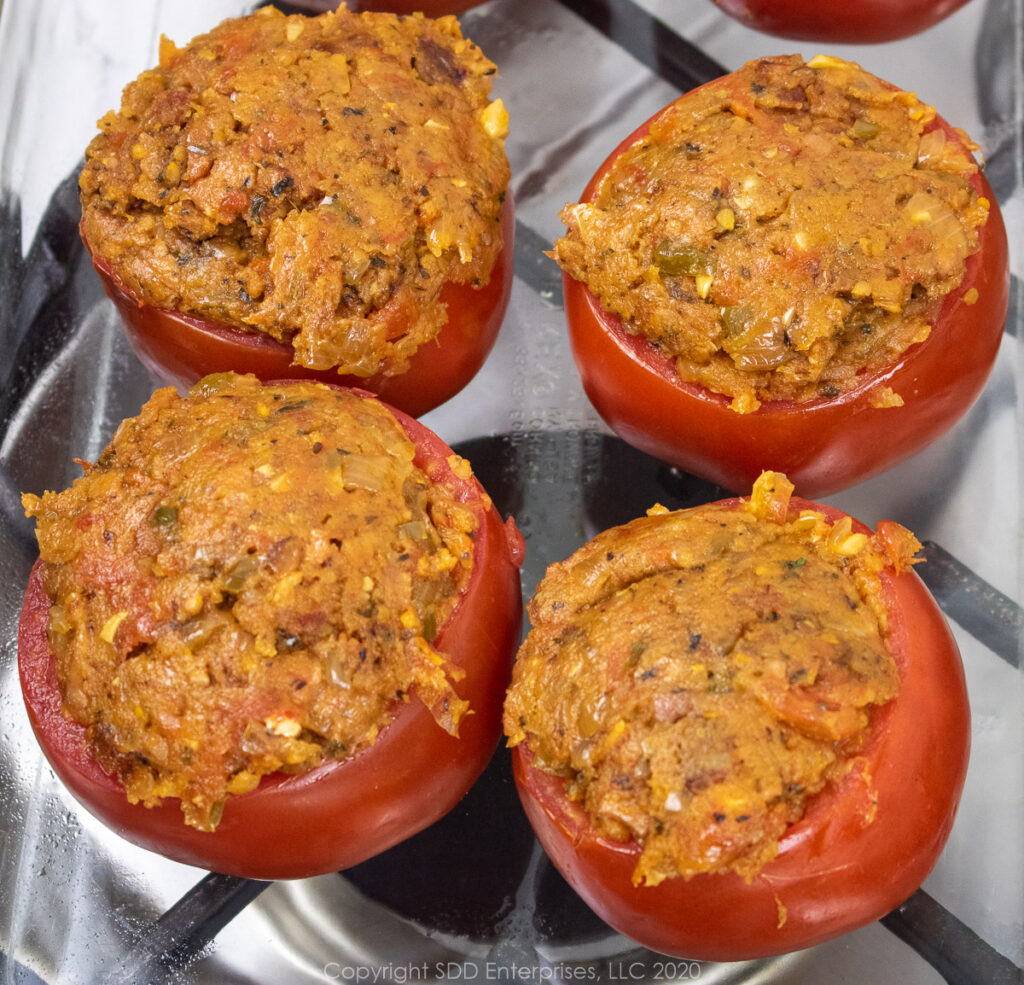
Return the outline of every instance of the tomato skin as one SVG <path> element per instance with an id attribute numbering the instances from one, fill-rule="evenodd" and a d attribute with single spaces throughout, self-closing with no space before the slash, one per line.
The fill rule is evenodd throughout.
<path id="1" fill-rule="evenodd" d="M 127 336 L 141 362 L 158 378 L 183 390 L 207 374 L 222 372 L 252 373 L 264 382 L 283 379 L 309 379 L 367 390 L 416 418 L 452 398 L 470 381 L 482 365 L 495 342 L 507 308 L 513 280 L 514 207 L 508 191 L 501 212 L 502 247 L 488 283 L 480 288 L 448 281 L 441 290 L 438 301 L 447 305 L 449 318 L 436 339 L 420 346 L 411 358 L 408 371 L 388 377 L 381 372 L 369 377 L 340 375 L 332 369 L 316 370 L 292 364 L 293 348 L 265 334 L 247 331 L 215 320 L 149 304 L 137 297 L 117 276 L 106 259 L 90 251 L 93 263 L 107 294 L 118 309 Z M 396 322 L 395 334 L 401 334 L 401 322 L 409 316 L 399 311 L 387 314 Z"/>
<path id="2" fill-rule="evenodd" d="M 513 748 L 513 770 L 523 806 L 546 853 L 577 893 L 611 927 L 655 951 L 696 960 L 730 961 L 772 956 L 812 946 L 872 922 L 894 909 L 917 889 L 933 867 L 950 833 L 965 778 L 969 754 L 970 720 L 965 678 L 958 648 L 937 605 L 918 576 L 908 569 L 896 575 L 883 573 L 883 596 L 890 619 L 889 645 L 901 675 L 898 697 L 873 713 L 870 734 L 862 753 L 871 782 L 870 791 L 861 771 L 852 771 L 810 800 L 803 819 L 789 827 L 779 842 L 779 853 L 749 884 L 733 872 L 668 879 L 656 886 L 633 886 L 631 876 L 641 853 L 635 842 L 615 842 L 598 834 L 581 808 L 566 798 L 562 779 L 533 767 L 527 742 Z M 817 509 L 834 523 L 843 513 L 794 497 L 790 509 Z M 856 520 L 853 529 L 868 532 Z"/>
<path id="3" fill-rule="evenodd" d="M 787 39 L 857 44 L 886 42 L 909 37 L 930 28 L 966 4 L 969 0 L 846 0 L 842 2 L 822 2 L 818 0 L 714 0 L 715 4 L 725 13 L 755 30 Z"/>
<path id="4" fill-rule="evenodd" d="M 641 336 L 628 333 L 618 318 L 602 309 L 599 302 L 583 284 L 563 274 L 566 316 L 575 361 L 587 395 L 599 414 L 620 437 L 647 453 L 733 491 L 747 490 L 764 469 L 784 472 L 805 496 L 824 496 L 881 473 L 913 455 L 948 431 L 973 403 L 983 388 L 1000 347 L 1009 299 L 1009 263 L 1006 227 L 988 181 L 980 172 L 971 179 L 977 191 L 991 203 L 988 220 L 979 232 L 979 250 L 967 259 L 963 283 L 943 300 L 928 340 L 908 348 L 894 364 L 865 377 L 858 387 L 835 398 L 807 401 L 765 401 L 756 412 L 741 415 L 729 409 L 729 398 L 679 379 L 672 364 Z M 580 199 L 589 202 L 615 159 L 649 129 L 653 117 L 619 145 L 595 173 Z M 872 398 L 887 386 L 903 398 L 903 407 L 873 408 Z M 949 139 L 962 143 L 962 137 L 942 119 L 934 123 Z M 966 304 L 962 298 L 973 288 L 979 293 L 975 304 Z"/>
<path id="5" fill-rule="evenodd" d="M 449 14 L 459 15 L 472 8 L 481 4 L 484 0 L 351 0 L 347 5 L 349 9 L 355 12 L 369 11 L 388 12 L 404 15 L 421 12 L 430 17 L 438 17 Z M 315 11 L 334 10 L 338 4 L 331 0 L 291 0 L 293 6 Z"/>
<path id="6" fill-rule="evenodd" d="M 445 460 L 452 452 L 435 434 L 402 413 L 395 414 L 417 447 L 416 463 L 432 477 L 451 481 L 460 502 L 475 504 L 479 522 L 474 570 L 459 602 L 438 635 L 435 645 L 467 673 L 453 687 L 472 709 L 460 722 L 458 739 L 444 731 L 417 697 L 397 705 L 394 717 L 371 746 L 346 760 L 328 762 L 301 775 L 267 775 L 255 791 L 228 798 L 221 822 L 213 833 L 186 826 L 177 800 L 169 798 L 153 809 L 128 802 L 123 786 L 100 768 L 85 744 L 84 727 L 63 717 L 54 659 L 45 635 L 50 603 L 41 585 L 38 561 L 31 574 L 20 622 L 18 648 L 21 685 L 33 732 L 55 772 L 82 805 L 128 841 L 184 863 L 228 874 L 260 879 L 302 878 L 347 868 L 377 854 L 420 831 L 448 812 L 477 779 L 495 751 L 501 731 L 501 708 L 513 653 L 520 635 L 522 607 L 519 572 L 523 550 L 522 538 L 511 519 L 504 524 L 475 478 L 459 479 Z"/>

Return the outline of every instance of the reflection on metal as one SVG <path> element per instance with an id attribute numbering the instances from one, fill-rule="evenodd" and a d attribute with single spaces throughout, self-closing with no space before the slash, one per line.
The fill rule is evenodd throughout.
<path id="1" fill-rule="evenodd" d="M 726 69 L 633 0 L 559 0 L 563 5 L 577 14 L 615 43 L 683 92 L 726 74 Z"/>
<path id="2" fill-rule="evenodd" d="M 924 546 L 924 557 L 927 563 L 920 566 L 917 570 L 946 614 L 994 653 L 1016 668 L 1021 666 L 1021 642 L 1024 637 L 1024 609 L 1010 598 L 987 583 L 936 543 L 926 542 Z"/>
<path id="3" fill-rule="evenodd" d="M 906 902 L 882 919 L 881 923 L 916 950 L 938 971 L 949 985 L 1018 985 L 1022 980 L 1022 970 L 958 920 L 923 891 L 918 891 Z"/>
<path id="4" fill-rule="evenodd" d="M 40 760 L 19 701 L 14 645 L 21 590 L 33 553 L 31 535 L 18 510 L 17 491 L 64 485 L 78 472 L 71 458 L 94 456 L 122 417 L 134 414 L 153 386 L 126 346 L 79 245 L 74 164 L 83 148 L 72 127 L 28 127 L 39 106 L 86 100 L 102 83 L 110 94 L 152 57 L 160 30 L 179 40 L 247 4 L 220 0 L 192 8 L 164 2 L 111 4 L 99 12 L 53 0 L 6 2 L 0 33 L 0 123 L 8 137 L 0 162 L 0 435 L 0 981 L 66 983 L 179 981 L 223 985 L 330 982 L 491 981 L 680 982 L 795 983 L 854 981 L 913 985 L 934 982 L 936 972 L 953 985 L 1019 981 L 1024 919 L 1024 804 L 996 780 L 1002 767 L 1019 779 L 1024 745 L 1019 704 L 1022 613 L 1014 599 L 1020 519 L 1017 493 L 989 482 L 1018 456 L 1014 421 L 1001 416 L 973 420 L 927 459 L 941 475 L 954 463 L 961 478 L 957 497 L 939 497 L 917 461 L 872 486 L 880 516 L 910 488 L 924 504 L 905 520 L 926 542 L 927 563 L 919 569 L 949 616 L 979 645 L 965 654 L 978 727 L 962 817 L 928 887 L 881 922 L 834 943 L 774 961 L 724 965 L 666 961 L 611 932 L 580 902 L 539 852 L 517 804 L 503 751 L 455 812 L 419 836 L 346 874 L 276 886 L 195 872 L 131 848 L 75 807 Z M 523 585 L 530 591 L 549 562 L 562 558 L 599 530 L 639 514 L 656 500 L 681 508 L 720 497 L 721 490 L 659 463 L 574 418 L 571 378 L 551 379 L 550 338 L 534 320 L 561 307 L 561 275 L 547 256 L 558 213 L 623 134 L 670 97 L 766 51 L 764 39 L 719 16 L 705 0 L 492 0 L 466 15 L 468 31 L 500 63 L 500 91 L 514 115 L 508 150 L 517 174 L 530 176 L 517 225 L 517 293 L 503 332 L 520 377 L 536 380 L 529 409 L 459 444 L 504 513 L 515 513 L 528 543 Z M 979 110 L 1003 202 L 1017 217 L 1015 271 L 1020 268 L 1022 79 L 1009 65 L 1022 44 L 1022 0 L 977 2 L 924 37 L 883 47 L 887 57 L 903 60 L 946 43 L 957 55 L 932 59 L 921 88 L 932 102 L 962 93 L 962 78 L 977 76 Z M 1022 401 L 1012 368 L 1020 308 L 1008 324 L 1007 359 L 1018 413 Z M 452 411 L 471 421 L 477 409 L 458 397 Z M 54 61 L 53 38 L 64 39 L 73 55 Z M 847 53 L 871 68 L 878 48 Z M 962 42 L 965 29 L 978 36 L 976 59 Z M 39 178 L 57 160 L 61 170 L 40 191 Z M 1000 816 L 988 809 L 994 790 L 1005 794 Z M 997 524 L 977 522 L 979 508 L 997 511 Z M 91 124 L 114 99 L 86 109 Z M 619 119 L 632 106 L 636 121 Z"/>
<path id="5" fill-rule="evenodd" d="M 170 979 L 193 962 L 207 949 L 221 929 L 265 889 L 269 883 L 212 873 L 199 882 L 141 935 L 105 978 L 107 985 L 134 985 L 141 982 L 156 984 Z"/>

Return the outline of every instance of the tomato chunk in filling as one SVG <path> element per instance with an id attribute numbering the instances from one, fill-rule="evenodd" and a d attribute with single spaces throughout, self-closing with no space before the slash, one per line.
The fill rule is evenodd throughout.
<path id="1" fill-rule="evenodd" d="M 462 673 L 433 645 L 470 574 L 477 516 L 414 463 L 415 448 L 392 413 L 376 401 L 309 383 L 262 386 L 253 378 L 225 374 L 201 380 L 184 399 L 168 388 L 157 391 L 137 417 L 124 422 L 100 458 L 68 490 L 22 497 L 27 513 L 36 518 L 44 587 L 52 602 L 48 629 L 66 716 L 84 726 L 98 763 L 124 783 L 129 801 L 155 805 L 165 797 L 179 797 L 186 822 L 204 830 L 216 827 L 228 795 L 249 792 L 268 772 L 303 772 L 328 759 L 342 759 L 372 744 L 402 701 L 420 700 L 430 708 L 439 726 L 456 735 L 466 705 L 452 687 Z"/>
<path id="2" fill-rule="evenodd" d="M 554 257 L 571 276 L 587 286 L 628 331 L 646 337 L 674 364 L 679 377 L 730 397 L 736 412 L 753 412 L 763 401 L 829 399 L 856 386 L 859 374 L 891 365 L 909 346 L 927 339 L 941 300 L 960 285 L 990 206 L 971 183 L 977 171 L 970 142 L 937 125 L 935 110 L 843 60 L 821 56 L 805 63 L 797 56 L 763 58 L 683 97 L 655 120 L 648 133 L 620 155 L 598 185 L 591 201 L 566 206 L 560 214 L 569 231 L 555 246 Z M 891 390 L 879 398 L 881 406 L 898 406 L 902 398 Z"/>
<path id="3" fill-rule="evenodd" d="M 906 564 L 920 545 L 902 527 L 886 541 L 854 531 L 848 518 L 832 525 L 821 513 L 786 511 L 791 486 L 780 474 L 764 473 L 747 505 L 719 504 L 673 513 L 657 508 L 644 517 L 600 534 L 566 561 L 550 567 L 529 607 L 532 629 L 520 650 L 506 704 L 505 727 L 511 744 L 526 742 L 536 767 L 566 777 L 568 797 L 580 804 L 601 833 L 616 840 L 634 839 L 643 848 L 633 881 L 654 886 L 665 878 L 729 871 L 750 879 L 775 856 L 782 832 L 802 816 L 809 798 L 857 766 L 857 755 L 869 734 L 873 709 L 893 699 L 899 688 L 899 669 L 886 647 L 886 616 L 878 574 L 887 567 Z"/>

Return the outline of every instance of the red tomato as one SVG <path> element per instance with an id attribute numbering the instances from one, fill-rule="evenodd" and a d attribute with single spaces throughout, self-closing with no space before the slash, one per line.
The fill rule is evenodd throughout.
<path id="1" fill-rule="evenodd" d="M 513 765 L 521 799 L 541 844 L 560 872 L 590 907 L 614 929 L 657 951 L 699 960 L 731 961 L 776 955 L 811 946 L 872 922 L 895 908 L 918 888 L 937 860 L 952 826 L 967 768 L 970 726 L 966 686 L 958 649 L 941 613 L 924 584 L 911 570 L 883 577 L 883 594 L 890 621 L 889 645 L 901 675 L 898 697 L 874 712 L 865 749 L 866 772 L 854 771 L 810 800 L 804 816 L 783 834 L 777 856 L 749 883 L 732 872 L 668 879 L 656 886 L 634 886 L 631 877 L 641 852 L 635 842 L 615 842 L 599 835 L 582 809 L 566 798 L 562 779 L 534 768 L 526 742 L 513 749 Z M 790 509 L 814 508 L 834 522 L 842 513 L 794 497 Z M 855 521 L 854 530 L 868 530 Z"/>
<path id="2" fill-rule="evenodd" d="M 92 254 L 93 265 L 121 315 L 127 335 L 141 361 L 160 379 L 185 390 L 207 374 L 228 371 L 253 374 L 262 380 L 309 379 L 365 389 L 412 416 L 420 416 L 457 394 L 479 370 L 494 344 L 508 304 L 513 278 L 514 212 L 510 193 L 506 195 L 501 216 L 503 246 L 487 284 L 478 289 L 469 284 L 449 282 L 440 291 L 439 302 L 447 305 L 448 319 L 437 338 L 421 346 L 413 355 L 407 372 L 389 377 L 379 373 L 370 377 L 342 376 L 332 370 L 312 370 L 293 364 L 293 347 L 262 333 L 250 332 L 214 320 L 148 304 L 129 291 L 102 257 Z M 389 335 L 398 336 L 413 314 L 406 310 L 383 310 L 380 316 L 395 324 Z"/>
<path id="3" fill-rule="evenodd" d="M 396 415 L 417 448 L 416 463 L 434 479 L 450 485 L 461 502 L 473 505 L 479 520 L 474 569 L 460 601 L 436 638 L 436 647 L 466 672 L 454 688 L 472 709 L 461 721 L 457 739 L 441 728 L 421 701 L 396 702 L 394 717 L 371 746 L 344 761 L 331 761 L 301 775 L 276 774 L 265 777 L 255 791 L 230 797 L 217 830 L 205 833 L 185 824 L 177 800 L 167 799 L 154 809 L 128 802 L 122 785 L 98 766 L 85 743 L 84 728 L 64 717 L 46 628 L 50 603 L 40 583 L 37 564 L 30 578 L 20 623 L 18 650 L 22 690 L 34 732 L 53 769 L 81 804 L 129 841 L 178 861 L 229 874 L 264 879 L 300 878 L 347 868 L 379 853 L 430 825 L 450 810 L 477 779 L 495 750 L 501 730 L 501 707 L 512 655 L 519 637 L 522 607 L 518 569 L 522 559 L 523 540 L 511 520 L 504 524 L 475 478 L 460 479 L 446 461 L 452 452 L 435 434 L 402 413 Z"/>
<path id="4" fill-rule="evenodd" d="M 678 378 L 673 364 L 641 336 L 630 334 L 581 283 L 564 276 L 566 312 L 571 343 L 585 391 L 596 409 L 618 435 L 641 450 L 731 490 L 745 489 L 765 468 L 783 472 L 808 496 L 823 496 L 880 473 L 915 454 L 950 429 L 969 408 L 983 388 L 1001 343 L 1009 296 L 1009 262 L 1005 225 L 989 184 L 980 172 L 971 179 L 979 194 L 992 203 L 988 221 L 979 233 L 979 250 L 967 259 L 963 284 L 943 300 L 928 340 L 910 347 L 892 366 L 865 376 L 858 387 L 835 398 L 804 402 L 766 401 L 753 413 L 739 414 L 729 409 L 729 398 Z M 650 120 L 617 147 L 587 185 L 581 201 L 589 201 L 616 158 L 648 130 Z M 903 397 L 904 406 L 878 409 L 871 405 L 876 393 L 888 387 Z M 942 128 L 948 140 L 963 143 L 963 137 L 939 117 L 929 129 Z M 978 301 L 968 305 L 963 297 L 974 288 Z"/>
<path id="5" fill-rule="evenodd" d="M 404 15 L 421 12 L 430 17 L 438 17 L 448 14 L 460 14 L 471 8 L 479 5 L 484 0 L 351 0 L 347 5 L 349 9 L 356 12 L 367 11 L 391 12 Z M 335 10 L 337 3 L 333 0 L 293 0 L 291 5 L 313 11 Z"/>
<path id="6" fill-rule="evenodd" d="M 749 27 L 762 32 L 790 39 L 857 44 L 883 42 L 909 37 L 931 27 L 963 6 L 968 0 L 846 0 L 842 2 L 823 2 L 819 0 L 713 0 L 721 10 Z"/>

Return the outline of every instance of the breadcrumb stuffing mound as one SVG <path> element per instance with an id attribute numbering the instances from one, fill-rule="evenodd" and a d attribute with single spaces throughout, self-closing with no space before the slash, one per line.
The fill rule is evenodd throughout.
<path id="1" fill-rule="evenodd" d="M 680 99 L 652 125 L 650 132 L 622 154 L 602 180 L 591 202 L 567 205 L 560 215 L 569 231 L 555 246 L 555 258 L 572 277 L 584 283 L 629 331 L 647 337 L 675 366 L 680 377 L 731 397 L 734 411 L 751 413 L 765 400 L 830 398 L 857 386 L 858 374 L 891 365 L 910 346 L 927 338 L 940 301 L 963 282 L 966 258 L 976 251 L 989 206 L 969 182 L 978 169 L 967 148 L 934 124 L 935 111 L 911 94 L 893 89 L 851 63 L 836 58 L 787 56 L 761 59 Z"/>
<path id="2" fill-rule="evenodd" d="M 601 834 L 617 840 L 633 839 L 643 848 L 633 880 L 650 885 L 673 877 L 731 870 L 750 880 L 775 856 L 783 831 L 802 816 L 808 799 L 857 765 L 874 709 L 896 696 L 900 673 L 885 644 L 886 619 L 878 573 L 907 565 L 920 544 L 896 524 L 873 536 L 853 531 L 848 518 L 831 525 L 820 512 L 787 510 L 792 486 L 781 476 L 766 472 L 746 506 L 716 504 L 680 512 L 653 509 L 649 515 L 600 534 L 563 563 L 551 565 L 528 609 L 532 628 L 518 655 L 504 713 L 510 744 L 527 743 L 535 766 L 566 778 L 568 795 L 582 805 Z"/>
<path id="3" fill-rule="evenodd" d="M 158 390 L 136 418 L 125 421 L 98 461 L 65 492 L 23 497 L 27 513 L 36 518 L 44 587 L 52 602 L 48 630 L 66 715 L 82 724 L 99 763 L 124 783 L 130 801 L 152 805 L 169 796 L 180 798 L 187 823 L 206 830 L 216 827 L 227 796 L 253 789 L 265 773 L 306 771 L 328 758 L 342 759 L 373 743 L 399 701 L 420 700 L 453 735 L 467 706 L 452 689 L 459 672 L 433 645 L 470 574 L 477 517 L 414 464 L 414 447 L 390 412 L 377 402 L 309 383 L 262 386 L 253 378 L 224 374 L 204 379 L 183 399 L 171 389 Z"/>
<path id="4" fill-rule="evenodd" d="M 503 145 L 508 119 L 500 100 L 488 101 L 495 67 L 461 32 L 456 19 L 338 11 L 311 18 L 265 7 L 246 17 L 229 20 L 180 49 L 163 38 L 158 67 L 143 73 L 124 90 L 120 110 L 102 117 L 80 178 L 85 239 L 130 289 L 150 303 L 205 316 L 293 343 L 296 364 L 360 375 L 402 372 L 418 346 L 437 335 L 447 316 L 437 298 L 444 283 L 486 284 L 501 245 L 499 215 L 510 175 Z"/>

